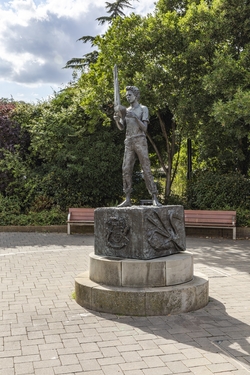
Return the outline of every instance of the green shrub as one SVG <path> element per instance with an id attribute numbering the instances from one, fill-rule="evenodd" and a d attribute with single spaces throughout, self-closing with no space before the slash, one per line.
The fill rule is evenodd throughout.
<path id="1" fill-rule="evenodd" d="M 186 201 L 185 198 L 185 197 L 180 196 L 176 194 L 172 194 L 168 197 L 167 204 L 168 205 L 181 205 L 185 206 Z"/>
<path id="2" fill-rule="evenodd" d="M 248 209 L 239 208 L 235 211 L 237 211 L 237 226 L 242 227 L 250 227 L 250 210 Z"/>
<path id="3" fill-rule="evenodd" d="M 210 172 L 200 172 L 194 174 L 193 178 L 189 181 L 187 189 L 187 203 L 184 208 L 199 209 L 224 210 L 237 210 L 237 226 L 250 226 L 250 203 L 249 199 L 250 191 L 250 179 L 246 178 L 239 173 L 235 173 L 223 175 Z"/>
<path id="4" fill-rule="evenodd" d="M 246 209 L 248 204 L 249 204 L 247 200 L 250 193 L 250 179 L 248 179 L 238 173 L 222 175 L 210 172 L 198 172 L 193 176 L 192 180 L 188 183 L 187 194 L 188 205 L 190 208 L 201 209 L 233 209 L 242 208 Z"/>
<path id="5" fill-rule="evenodd" d="M 21 213 L 21 210 L 20 203 L 16 197 L 4 197 L 1 193 L 0 196 L 0 214 L 7 215 L 12 214 L 17 215 Z"/>
<path id="6" fill-rule="evenodd" d="M 50 211 L 46 210 L 39 212 L 29 212 L 28 214 L 24 214 L 9 212 L 5 210 L 0 212 L 0 225 L 4 226 L 5 225 L 9 225 L 24 226 L 29 225 L 33 226 L 54 225 L 59 225 L 66 224 L 67 217 L 66 213 L 62 212 L 57 208 L 52 208 Z"/>

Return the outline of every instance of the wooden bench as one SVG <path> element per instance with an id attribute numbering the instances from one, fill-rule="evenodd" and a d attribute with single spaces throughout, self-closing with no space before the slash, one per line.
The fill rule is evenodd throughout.
<path id="1" fill-rule="evenodd" d="M 184 210 L 185 214 L 185 227 L 207 228 L 232 229 L 233 231 L 233 239 L 236 239 L 236 211 L 227 211 L 193 210 Z"/>
<path id="2" fill-rule="evenodd" d="M 67 234 L 70 234 L 70 226 L 73 225 L 94 225 L 94 208 L 69 208 L 69 211 L 67 221 Z"/>

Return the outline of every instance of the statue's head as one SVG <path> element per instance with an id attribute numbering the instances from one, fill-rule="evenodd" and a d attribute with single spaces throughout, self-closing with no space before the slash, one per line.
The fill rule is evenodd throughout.
<path id="1" fill-rule="evenodd" d="M 138 101 L 140 97 L 140 90 L 135 86 L 127 86 L 126 89 L 126 91 L 131 91 L 135 96 Z"/>

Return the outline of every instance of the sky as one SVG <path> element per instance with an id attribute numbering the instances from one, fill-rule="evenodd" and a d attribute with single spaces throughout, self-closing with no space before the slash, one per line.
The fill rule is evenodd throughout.
<path id="1" fill-rule="evenodd" d="M 74 57 L 80 57 L 91 51 L 90 45 L 77 40 L 81 37 L 87 35 L 94 36 L 105 32 L 105 26 L 99 26 L 95 18 L 107 15 L 105 7 L 105 0 L 0 0 L 0 98 L 5 98 L 34 103 L 39 101 L 46 100 L 56 92 L 65 87 L 72 79 L 72 69 L 63 69 L 67 61 Z M 137 14 L 145 15 L 154 11 L 155 5 L 155 0 L 131 0 L 131 4 L 134 8 L 133 11 Z M 109 0 L 110 4 L 115 0 Z"/>

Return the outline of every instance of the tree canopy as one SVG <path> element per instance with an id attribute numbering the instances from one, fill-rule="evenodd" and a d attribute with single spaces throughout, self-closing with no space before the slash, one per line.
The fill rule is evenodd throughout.
<path id="1" fill-rule="evenodd" d="M 131 5 L 131 1 L 127 0 L 117 0 L 113 3 L 105 2 L 106 6 L 107 16 L 102 16 L 97 18 L 98 23 L 102 25 L 106 23 L 111 24 L 115 18 L 120 17 L 125 17 L 124 8 L 128 8 L 133 9 Z M 85 70 L 89 67 L 91 63 L 95 63 L 97 59 L 98 55 L 98 50 L 94 50 L 79 58 L 71 58 L 66 64 L 64 68 L 72 68 L 76 70 Z M 83 36 L 77 40 L 79 41 L 83 41 L 84 44 L 90 42 L 92 47 L 94 46 L 96 37 L 87 35 L 88 36 Z"/>
<path id="2" fill-rule="evenodd" d="M 181 167 L 183 177 L 187 168 L 183 166 L 186 161 L 185 147 L 187 138 L 192 140 L 194 185 L 200 190 L 199 177 L 209 171 L 208 187 L 216 174 L 235 174 L 249 180 L 250 159 L 250 5 L 248 1 L 226 0 L 159 0 L 156 5 L 155 12 L 144 17 L 132 13 L 126 17 L 123 13 L 123 7 L 130 7 L 130 1 L 118 1 L 107 4 L 108 16 L 101 21 L 108 21 L 108 28 L 104 35 L 82 37 L 83 42 L 92 42 L 95 52 L 88 54 L 78 63 L 76 59 L 72 66 L 81 68 L 81 74 L 78 80 L 50 100 L 33 105 L 2 100 L 0 104 L 0 115 L 1 149 L 0 172 L 9 177 L 1 191 L 5 196 L 19 194 L 23 207 L 38 207 L 41 202 L 58 205 L 65 209 L 68 205 L 107 205 L 121 198 L 121 169 L 124 135 L 116 129 L 113 119 L 113 66 L 118 65 L 122 104 L 126 105 L 125 90 L 126 85 L 137 85 L 141 93 L 141 102 L 148 107 L 151 115 L 148 129 L 149 149 L 154 173 L 165 173 L 165 195 L 161 198 L 167 203 L 171 193 L 174 181 Z"/>
<path id="3" fill-rule="evenodd" d="M 79 82 L 80 87 L 87 82 L 88 89 L 82 103 L 93 120 L 102 115 L 102 102 L 112 105 L 112 68 L 116 63 L 119 68 L 120 88 L 132 83 L 140 87 L 142 99 L 150 109 L 151 115 L 158 117 L 166 144 L 165 164 L 171 169 L 172 160 L 176 147 L 176 141 L 171 142 L 171 138 L 180 134 L 185 137 L 191 137 L 197 144 L 197 152 L 200 156 L 199 162 L 210 168 L 221 168 L 225 171 L 237 170 L 246 175 L 249 169 L 249 35 L 248 31 L 250 11 L 245 1 L 240 4 L 231 0 L 158 1 L 155 14 L 143 17 L 133 14 L 123 19 L 115 19 L 103 37 L 96 38 L 94 43 L 99 49 L 98 59 L 87 74 L 83 74 Z M 169 111 L 172 115 L 172 124 L 163 122 L 160 114 Z M 235 25 L 234 15 L 238 21 L 237 29 L 231 25 Z"/>

